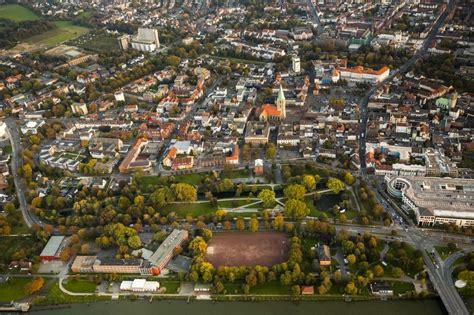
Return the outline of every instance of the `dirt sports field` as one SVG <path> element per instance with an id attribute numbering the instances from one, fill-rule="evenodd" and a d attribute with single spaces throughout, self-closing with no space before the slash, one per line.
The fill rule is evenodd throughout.
<path id="1" fill-rule="evenodd" d="M 225 233 L 215 233 L 209 242 L 206 254 L 206 260 L 213 264 L 215 268 L 222 266 L 257 266 L 255 265 L 270 266 L 283 262 L 287 260 L 290 245 L 288 237 L 285 233 L 273 232 L 258 232 L 254 233 L 246 232 L 229 232 Z"/>

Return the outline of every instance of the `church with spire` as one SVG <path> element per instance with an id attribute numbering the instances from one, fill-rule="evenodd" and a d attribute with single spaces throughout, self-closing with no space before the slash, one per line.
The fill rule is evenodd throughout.
<path id="1" fill-rule="evenodd" d="M 286 119 L 286 101 L 283 89 L 281 83 L 278 94 L 278 96 L 276 101 L 276 105 L 264 104 L 259 117 L 260 121 L 282 121 Z"/>

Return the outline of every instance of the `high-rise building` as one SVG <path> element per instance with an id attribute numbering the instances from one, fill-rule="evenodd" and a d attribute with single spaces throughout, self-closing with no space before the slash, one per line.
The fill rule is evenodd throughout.
<path id="1" fill-rule="evenodd" d="M 157 29 L 139 28 L 138 30 L 138 34 L 131 39 L 131 44 L 132 48 L 142 51 L 153 51 L 160 47 L 159 37 Z"/>
<path id="2" fill-rule="evenodd" d="M 130 44 L 131 38 L 129 34 L 121 36 L 117 39 L 118 41 L 119 47 L 123 50 L 127 50 L 130 46 Z"/>
<path id="3" fill-rule="evenodd" d="M 298 73 L 300 73 L 301 70 L 300 59 L 297 55 L 293 55 L 295 56 L 292 56 L 292 66 L 293 72 Z"/>
<path id="4" fill-rule="evenodd" d="M 280 113 L 280 116 L 281 120 L 287 119 L 286 118 L 286 100 L 285 98 L 283 89 L 281 84 L 280 83 L 280 87 L 277 100 L 276 102 L 277 108 Z"/>

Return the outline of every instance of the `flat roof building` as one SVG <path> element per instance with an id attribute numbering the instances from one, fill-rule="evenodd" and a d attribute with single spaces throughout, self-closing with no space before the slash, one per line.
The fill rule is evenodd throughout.
<path id="1" fill-rule="evenodd" d="M 60 258 L 60 255 L 62 251 L 67 245 L 68 239 L 64 236 L 51 236 L 40 255 L 41 260 L 56 260 Z"/>
<path id="2" fill-rule="evenodd" d="M 405 208 L 413 210 L 416 216 L 417 221 L 420 226 L 429 226 L 449 224 L 454 224 L 460 226 L 474 226 L 474 179 L 426 177 L 391 177 L 386 174 L 385 179 L 388 193 L 392 196 L 401 199 Z"/>
<path id="3" fill-rule="evenodd" d="M 182 230 L 174 229 L 171 233 L 159 247 L 152 256 L 151 256 L 149 260 L 152 265 L 158 268 L 158 271 L 161 271 L 168 263 L 173 257 L 175 253 L 175 249 L 183 243 L 188 237 L 188 233 L 186 230 Z"/>

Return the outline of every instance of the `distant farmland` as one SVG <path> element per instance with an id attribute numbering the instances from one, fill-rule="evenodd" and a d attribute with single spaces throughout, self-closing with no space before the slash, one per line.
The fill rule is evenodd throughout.
<path id="1" fill-rule="evenodd" d="M 31 20 L 38 20 L 39 18 L 35 13 L 27 8 L 24 7 L 16 4 L 9 4 L 7 5 L 0 5 L 0 18 L 3 18 L 12 20 L 17 22 Z"/>

